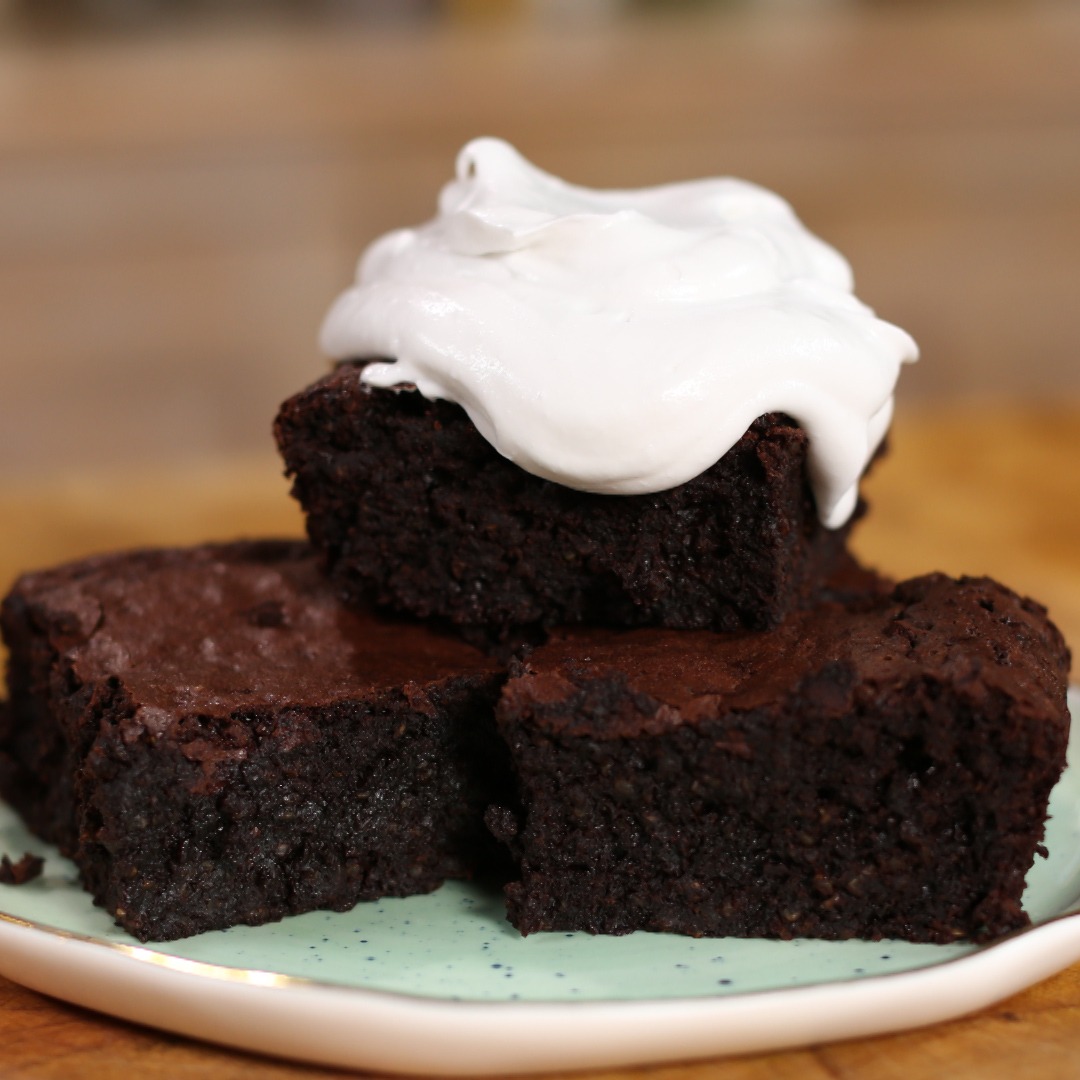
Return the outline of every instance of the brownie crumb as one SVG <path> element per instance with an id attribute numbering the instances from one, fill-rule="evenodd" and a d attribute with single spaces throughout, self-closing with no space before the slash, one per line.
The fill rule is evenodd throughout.
<path id="1" fill-rule="evenodd" d="M 27 852 L 18 861 L 13 863 L 7 853 L 0 857 L 0 884 L 13 885 L 17 886 L 25 884 L 41 875 L 45 859 Z"/>

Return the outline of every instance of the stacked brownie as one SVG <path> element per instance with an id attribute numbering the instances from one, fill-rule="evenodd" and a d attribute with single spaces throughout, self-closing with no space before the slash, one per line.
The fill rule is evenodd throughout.
<path id="1" fill-rule="evenodd" d="M 363 382 L 363 364 L 348 363 L 283 405 L 276 424 L 277 439 L 307 518 L 309 534 L 346 599 L 447 623 L 463 635 L 486 643 L 541 636 L 552 627 L 574 622 L 625 627 L 653 625 L 724 630 L 772 628 L 799 605 L 808 602 L 846 559 L 845 541 L 852 525 L 830 530 L 821 524 L 807 480 L 807 435 L 787 417 L 773 414 L 759 418 L 729 452 L 700 476 L 674 489 L 647 495 L 600 496 L 541 479 L 504 459 L 478 431 L 459 405 L 427 400 L 414 390 L 374 391 Z"/>
<path id="2" fill-rule="evenodd" d="M 112 555 L 22 577 L 2 606 L 10 686 L 0 737 L 0 786 L 34 830 L 76 860 L 86 888 L 136 937 L 159 939 L 424 890 L 514 861 L 506 893 L 510 920 L 520 929 L 791 937 L 993 938 L 1023 924 L 1023 879 L 1041 840 L 1048 796 L 1065 762 L 1067 649 L 1042 608 L 989 581 L 928 576 L 895 587 L 857 565 L 845 549 L 846 532 L 821 526 L 807 480 L 806 435 L 784 415 L 762 416 L 724 459 L 695 480 L 662 494 L 630 497 L 581 494 L 523 472 L 495 453 L 456 405 L 365 387 L 349 363 L 284 405 L 276 432 L 314 543 L 262 542 Z"/>
<path id="3" fill-rule="evenodd" d="M 1042 608 L 985 579 L 920 578 L 895 586 L 854 562 L 846 541 L 861 512 L 857 484 L 883 444 L 900 367 L 918 356 L 914 340 L 855 298 L 850 267 L 770 191 L 727 177 L 636 190 L 590 191 L 546 174 L 498 139 L 469 142 L 430 222 L 377 239 L 323 324 L 322 347 L 339 365 L 281 407 L 275 435 L 306 517 L 310 544 L 261 542 L 109 556 L 22 577 L 2 606 L 10 700 L 0 708 L 0 789 L 36 831 L 73 858 L 90 893 L 137 937 L 167 938 L 383 896 L 426 892 L 446 879 L 514 866 L 505 888 L 510 921 L 524 933 L 544 930 L 820 937 L 993 938 L 1024 924 L 1023 880 L 1042 839 L 1048 798 L 1066 760 L 1068 650 Z"/>
<path id="4" fill-rule="evenodd" d="M 845 548 L 847 529 L 827 530 L 818 520 L 807 476 L 807 436 L 784 415 L 762 416 L 720 462 L 687 484 L 652 496 L 605 496 L 574 491 L 524 472 L 493 451 L 458 406 L 364 385 L 361 365 L 347 364 L 283 405 L 275 430 L 314 542 L 345 598 L 431 619 L 497 651 L 524 639 L 541 643 L 513 662 L 495 714 L 512 759 L 518 797 L 488 809 L 487 824 L 513 854 L 518 872 L 506 890 L 510 920 L 521 930 L 664 931 L 696 935 L 878 937 L 940 942 L 996 937 L 1027 922 L 1021 907 L 1024 878 L 1041 840 L 1048 796 L 1063 767 L 1069 725 L 1065 702 L 1069 653 L 1043 608 L 986 579 L 918 578 L 895 587 L 857 566 Z"/>

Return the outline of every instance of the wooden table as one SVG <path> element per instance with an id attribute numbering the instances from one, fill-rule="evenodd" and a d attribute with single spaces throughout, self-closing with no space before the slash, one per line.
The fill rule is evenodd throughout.
<path id="1" fill-rule="evenodd" d="M 866 487 L 874 508 L 856 538 L 860 555 L 898 576 L 938 568 L 952 572 L 988 573 L 1045 601 L 1075 648 L 1080 638 L 1080 400 L 1053 407 L 1022 407 L 1002 403 L 900 413 L 894 429 L 893 451 Z M 275 460 L 270 457 L 180 469 L 67 478 L 26 490 L 0 489 L 0 580 L 5 586 L 18 570 L 98 550 L 143 543 L 180 543 L 242 535 L 289 534 L 301 528 Z M 670 1080 L 749 1080 L 796 1077 L 865 1080 L 919 1076 L 1039 1078 L 1075 1075 L 1080 1057 L 1080 965 L 977 1016 L 918 1031 L 751 1058 L 589 1074 L 591 1080 L 637 1077 Z M 114 1077 L 309 1077 L 337 1075 L 325 1070 L 264 1060 L 144 1030 L 50 1000 L 0 980 L 0 1078 Z"/>
<path id="2" fill-rule="evenodd" d="M 332 298 L 351 279 L 358 253 L 380 232 L 427 219 L 462 143 L 481 133 L 504 135 L 540 166 L 579 184 L 622 187 L 730 173 L 764 184 L 790 200 L 806 224 L 852 260 L 860 297 L 916 337 L 925 360 L 904 372 L 905 392 L 928 401 L 962 397 L 976 388 L 1025 398 L 1080 391 L 1080 308 L 1073 297 L 1080 268 L 1080 4 L 1051 0 L 1011 3 L 733 2 L 652 4 L 652 14 L 575 24 L 528 18 L 480 25 L 434 22 L 379 33 L 363 25 L 251 28 L 246 32 L 85 38 L 60 44 L 0 37 L 0 468 L 5 476 L 82 461 L 113 468 L 138 451 L 161 463 L 182 459 L 195 446 L 208 456 L 260 450 L 276 405 L 312 378 L 316 330 Z M 521 1 L 519 9 L 572 6 Z"/>

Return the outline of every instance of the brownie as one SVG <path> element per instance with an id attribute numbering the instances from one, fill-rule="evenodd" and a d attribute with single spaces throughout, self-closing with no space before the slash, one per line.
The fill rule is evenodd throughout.
<path id="1" fill-rule="evenodd" d="M 483 825 L 483 808 L 504 790 L 508 765 L 493 725 L 493 707 L 503 675 L 489 658 L 453 637 L 342 606 L 306 543 L 264 542 L 130 553 L 98 558 L 21 578 L 2 606 L 3 634 L 8 645 L 10 702 L 0 739 L 0 788 L 36 832 L 76 861 L 86 888 L 135 937 L 164 940 L 239 923 L 256 924 L 312 909 L 344 910 L 361 900 L 426 892 L 450 877 L 468 876 L 499 852 Z"/>
<path id="2" fill-rule="evenodd" d="M 791 419 L 775 413 L 759 418 L 726 455 L 696 479 L 670 490 L 648 495 L 603 495 L 577 491 L 529 474 L 500 455 L 479 433 L 462 408 L 450 402 L 427 400 L 414 390 L 372 390 L 361 381 L 362 364 L 350 362 L 283 404 L 275 432 L 297 497 L 307 515 L 308 534 L 346 598 L 450 624 L 466 637 L 488 643 L 541 636 L 537 631 L 568 622 L 628 628 L 649 625 L 726 630 L 773 627 L 815 591 L 841 558 L 850 525 L 833 531 L 820 524 L 807 476 L 807 435 Z"/>
<path id="3" fill-rule="evenodd" d="M 991 939 L 1028 923 L 1020 902 L 1026 873 L 1040 847 L 1049 793 L 1064 765 L 1069 723 L 1065 700 L 1069 653 L 1044 609 L 985 578 L 955 580 L 936 574 L 794 615 L 773 632 L 720 635 L 707 632 L 569 630 L 537 650 L 505 688 L 496 714 L 520 781 L 520 804 L 490 809 L 488 822 L 514 853 L 520 872 L 507 889 L 510 921 L 523 933 L 549 930 L 620 934 L 640 930 L 711 936 L 893 938 L 931 942 Z"/>

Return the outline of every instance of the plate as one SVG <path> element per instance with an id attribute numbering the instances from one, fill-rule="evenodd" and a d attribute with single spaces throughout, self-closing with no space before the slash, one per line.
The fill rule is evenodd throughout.
<path id="1" fill-rule="evenodd" d="M 954 1018 L 1002 999 L 1080 960 L 1080 830 L 1080 772 L 1067 768 L 1051 799 L 1046 859 L 1035 859 L 1024 900 L 1035 925 L 990 945 L 700 939 L 642 933 L 617 938 L 548 933 L 522 938 L 505 922 L 499 896 L 473 884 L 451 883 L 431 895 L 361 904 L 348 913 L 311 913 L 259 928 L 239 927 L 171 943 L 143 945 L 117 928 L 79 887 L 73 865 L 26 832 L 13 812 L 0 807 L 0 849 L 16 857 L 28 850 L 46 856 L 45 874 L 25 886 L 0 889 L 0 974 L 33 989 L 129 1020 L 244 1049 L 334 1066 L 412 1073 L 481 1075 L 624 1066 L 768 1050 L 881 1033 Z M 1072 691 L 1069 706 L 1078 715 L 1080 691 Z M 1080 729 L 1070 747 L 1070 760 L 1080 748 Z"/>

